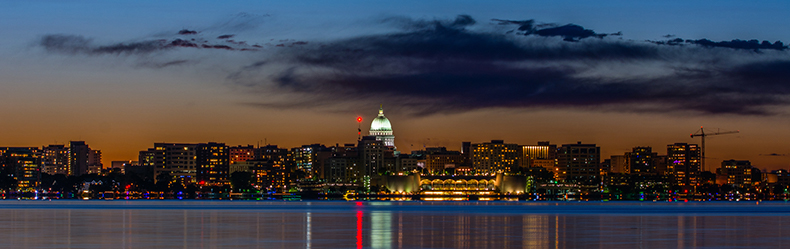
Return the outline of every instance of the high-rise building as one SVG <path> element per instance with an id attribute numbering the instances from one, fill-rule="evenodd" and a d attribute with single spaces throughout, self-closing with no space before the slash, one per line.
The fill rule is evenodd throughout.
<path id="1" fill-rule="evenodd" d="M 449 151 L 444 147 L 436 147 L 434 148 L 426 148 L 424 151 L 420 152 L 424 157 L 425 162 L 424 167 L 431 174 L 440 174 L 444 173 L 448 169 L 453 169 L 464 164 L 464 157 L 460 151 Z"/>
<path id="2" fill-rule="evenodd" d="M 657 175 L 656 161 L 657 154 L 652 152 L 652 147 L 634 147 L 631 152 L 626 153 L 625 157 L 629 166 L 631 174 L 644 175 Z"/>
<path id="3" fill-rule="evenodd" d="M 612 155 L 610 158 L 609 166 L 610 170 L 610 173 L 615 173 L 630 174 L 631 172 L 630 165 L 629 165 L 625 155 Z"/>
<path id="4" fill-rule="evenodd" d="M 376 140 L 382 141 L 385 146 L 395 147 L 394 141 L 394 137 L 392 127 L 390 121 L 384 116 L 383 112 L 383 108 L 381 106 L 377 117 L 373 119 L 370 130 L 369 132 L 370 136 L 375 136 Z"/>
<path id="5" fill-rule="evenodd" d="M 255 159 L 255 147 L 252 145 L 243 146 L 239 145 L 239 146 L 229 148 L 230 161 L 228 163 L 233 164 L 237 162 L 242 162 Z"/>
<path id="6" fill-rule="evenodd" d="M 83 141 L 70 141 L 69 152 L 69 170 L 68 175 L 75 175 L 77 176 L 89 173 L 89 162 L 90 158 L 91 150 L 87 144 Z"/>
<path id="7" fill-rule="evenodd" d="M 338 145 L 330 148 L 332 152 L 332 156 L 325 161 L 324 174 L 323 178 L 326 182 L 337 183 L 349 183 L 353 182 L 359 178 L 359 173 L 358 164 L 360 160 L 357 149 L 354 144 L 346 144 L 342 147 Z"/>
<path id="8" fill-rule="evenodd" d="M 360 160 L 359 159 L 360 164 L 357 168 L 358 173 L 356 174 L 361 179 L 366 177 L 369 179 L 389 170 L 385 168 L 385 154 L 392 154 L 392 149 L 387 147 L 383 141 L 374 136 L 364 136 L 359 142 L 358 149 Z"/>
<path id="9" fill-rule="evenodd" d="M 195 182 L 196 172 L 196 148 L 199 144 L 173 143 L 155 143 L 154 148 L 150 148 L 146 151 L 140 151 L 139 165 L 143 166 L 152 164 L 154 167 L 154 177 L 155 181 L 166 178 L 172 179 L 177 178 L 181 178 L 187 182 Z"/>
<path id="10" fill-rule="evenodd" d="M 16 181 L 16 188 L 19 190 L 29 190 L 38 186 L 40 179 L 40 174 L 41 152 L 39 148 L 33 147 L 2 147 L 0 150 L 0 168 L 2 173 L 10 174 Z"/>
<path id="11" fill-rule="evenodd" d="M 69 149 L 63 145 L 50 145 L 42 148 L 42 172 L 50 175 L 61 174 L 67 175 L 69 171 Z"/>
<path id="12" fill-rule="evenodd" d="M 558 151 L 558 162 L 559 178 L 563 179 L 568 182 L 572 182 L 584 184 L 600 184 L 600 147 L 598 147 L 594 144 L 583 144 L 579 142 L 575 144 L 565 144 L 560 147 Z"/>
<path id="13" fill-rule="evenodd" d="M 256 154 L 255 165 L 253 173 L 258 186 L 273 191 L 284 192 L 288 190 L 289 186 L 295 185 L 294 172 L 295 167 L 289 150 L 284 148 L 279 148 L 275 145 L 267 145 L 267 146 L 256 149 Z"/>
<path id="14" fill-rule="evenodd" d="M 196 179 L 199 184 L 205 186 L 220 186 L 229 185 L 229 148 L 223 143 L 217 143 L 211 142 L 198 144 L 195 148 L 195 155 L 194 159 L 196 172 Z"/>
<path id="15" fill-rule="evenodd" d="M 103 167 L 102 158 L 102 154 L 101 150 L 91 150 L 89 151 L 88 160 L 88 174 L 100 174 Z"/>
<path id="16" fill-rule="evenodd" d="M 556 172 L 556 165 L 557 149 L 556 145 L 552 145 L 547 141 L 541 141 L 536 145 L 526 145 L 522 146 L 522 158 L 521 162 L 523 168 L 536 167 L 541 167 L 545 168 L 551 172 Z"/>
<path id="17" fill-rule="evenodd" d="M 727 184 L 734 185 L 740 187 L 746 187 L 754 185 L 755 182 L 760 182 L 761 174 L 759 170 L 755 168 L 751 165 L 750 161 L 746 160 L 726 160 L 721 162 L 721 166 L 717 171 L 717 175 L 724 177 L 727 180 L 722 184 Z"/>
<path id="18" fill-rule="evenodd" d="M 305 171 L 305 177 L 309 179 L 321 179 L 323 176 L 324 161 L 330 157 L 331 157 L 331 150 L 320 144 L 311 144 L 291 149 L 291 155 L 297 170 Z"/>
<path id="19" fill-rule="evenodd" d="M 522 154 L 521 146 L 514 144 L 507 144 L 502 140 L 493 140 L 489 143 L 481 143 L 471 144 L 471 165 L 475 172 L 493 174 L 504 172 L 516 172 L 519 168 L 521 164 L 520 162 Z"/>
<path id="20" fill-rule="evenodd" d="M 683 187 L 687 190 L 698 184 L 698 176 L 700 172 L 700 148 L 697 144 L 678 143 L 667 145 L 667 172 L 674 177 L 676 184 Z"/>

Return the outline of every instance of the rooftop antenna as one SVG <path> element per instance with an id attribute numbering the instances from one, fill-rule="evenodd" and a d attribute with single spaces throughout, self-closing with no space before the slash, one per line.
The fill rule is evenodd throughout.
<path id="1" fill-rule="evenodd" d="M 358 124 L 358 141 L 361 141 L 361 124 L 362 120 L 363 120 L 361 116 L 358 116 L 356 120 L 357 120 Z"/>

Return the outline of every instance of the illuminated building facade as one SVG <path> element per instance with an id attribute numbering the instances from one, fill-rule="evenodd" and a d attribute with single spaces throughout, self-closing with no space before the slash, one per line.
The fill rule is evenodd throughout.
<path id="1" fill-rule="evenodd" d="M 359 173 L 358 166 L 360 159 L 357 149 L 354 144 L 346 144 L 343 146 L 339 146 L 331 147 L 332 154 L 331 157 L 325 160 L 325 164 L 323 178 L 326 182 L 333 183 L 349 183 L 353 182 L 359 178 Z"/>
<path id="2" fill-rule="evenodd" d="M 656 161 L 657 154 L 652 152 L 652 147 L 634 147 L 631 152 L 625 154 L 625 158 L 627 159 L 630 171 L 631 174 L 644 175 L 657 175 Z"/>
<path id="3" fill-rule="evenodd" d="M 481 201 L 484 196 L 509 193 L 510 194 L 522 194 L 528 192 L 530 187 L 531 181 L 522 176 L 499 174 L 492 175 L 458 176 L 425 176 L 417 174 L 386 176 L 384 178 L 384 185 L 393 192 L 413 193 L 417 193 L 429 196 L 427 200 L 437 200 L 441 199 L 454 200 L 458 197 L 466 198 L 470 195 L 481 196 Z"/>
<path id="4" fill-rule="evenodd" d="M 726 181 L 721 184 L 728 184 L 733 185 L 739 187 L 746 187 L 751 186 L 760 181 L 761 173 L 758 169 L 754 168 L 748 160 L 726 160 L 721 163 L 721 167 L 717 171 L 717 175 L 725 177 Z"/>
<path id="5" fill-rule="evenodd" d="M 444 147 L 437 147 L 433 148 L 426 148 L 422 151 L 415 151 L 411 153 L 423 156 L 423 167 L 429 174 L 436 175 L 442 174 L 448 169 L 453 169 L 464 164 L 465 160 L 464 156 L 462 155 L 460 151 L 449 151 Z"/>
<path id="6" fill-rule="evenodd" d="M 505 172 L 516 172 L 521 165 L 520 161 L 522 155 L 521 146 L 514 144 L 507 144 L 502 140 L 493 140 L 489 143 L 481 143 L 471 144 L 470 150 L 471 154 L 470 158 L 473 170 L 477 173 L 484 173 L 493 174 Z"/>
<path id="7" fill-rule="evenodd" d="M 267 145 L 267 146 L 256 149 L 256 160 L 253 174 L 258 185 L 262 188 L 284 192 L 288 190 L 288 187 L 295 184 L 293 162 L 291 159 L 291 154 L 289 150 L 284 148 L 279 148 L 275 145 Z"/>
<path id="8" fill-rule="evenodd" d="M 229 148 L 223 143 L 202 143 L 197 145 L 195 151 L 196 179 L 199 184 L 206 186 L 216 186 L 229 185 Z"/>
<path id="9" fill-rule="evenodd" d="M 389 146 L 395 148 L 393 130 L 390 121 L 384 116 L 383 112 L 383 108 L 381 106 L 377 117 L 373 119 L 369 133 L 370 136 L 375 136 L 376 140 L 382 141 L 385 146 Z"/>
<path id="10" fill-rule="evenodd" d="M 687 189 L 698 184 L 698 176 L 700 172 L 700 150 L 699 146 L 695 144 L 679 143 L 667 145 L 667 172 L 673 176 L 678 186 L 685 186 Z"/>
<path id="11" fill-rule="evenodd" d="M 312 144 L 290 149 L 291 153 L 292 159 L 297 170 L 304 171 L 307 179 L 321 178 L 324 164 L 324 161 L 331 156 L 331 151 L 323 145 L 317 144 Z"/>
<path id="12" fill-rule="evenodd" d="M 90 150 L 88 156 L 88 174 L 100 174 L 103 167 L 102 158 L 102 154 L 101 150 Z"/>
<path id="13" fill-rule="evenodd" d="M 538 142 L 538 145 L 526 145 L 522 146 L 522 160 L 522 167 L 536 167 L 534 164 L 534 160 L 540 159 L 549 160 L 556 160 L 557 146 L 553 145 L 548 142 L 543 142 Z"/>
<path id="14" fill-rule="evenodd" d="M 2 169 L 2 173 L 8 174 L 16 180 L 16 189 L 21 190 L 29 190 L 38 186 L 40 179 L 40 175 L 41 151 L 35 147 L 5 147 L 0 149 L 0 169 Z"/>
<path id="15" fill-rule="evenodd" d="M 89 159 L 91 150 L 87 144 L 83 141 L 71 141 L 69 148 L 69 170 L 68 175 L 74 175 L 78 176 L 88 173 Z"/>
<path id="16" fill-rule="evenodd" d="M 387 170 L 384 167 L 384 158 L 385 154 L 388 150 L 383 141 L 379 140 L 373 136 L 364 136 L 359 142 L 358 147 L 361 165 L 357 168 L 358 172 L 357 175 L 361 177 L 370 177 L 377 176 L 380 172 L 382 173 Z"/>
<path id="17" fill-rule="evenodd" d="M 139 161 L 141 165 L 147 165 L 152 164 L 154 167 L 154 178 L 156 182 L 161 178 L 180 178 L 187 182 L 195 183 L 196 169 L 196 152 L 197 144 L 175 143 L 155 143 L 154 147 L 140 153 Z"/>
<path id="18" fill-rule="evenodd" d="M 536 145 L 526 145 L 522 146 L 521 168 L 526 168 L 541 167 L 555 174 L 555 179 L 559 174 L 559 169 L 556 165 L 557 153 L 557 146 L 551 144 L 547 141 L 541 141 Z"/>
<path id="19" fill-rule="evenodd" d="M 600 184 L 600 147 L 598 147 L 594 144 L 583 144 L 579 142 L 575 144 L 565 144 L 560 147 L 558 151 L 558 162 L 557 166 L 559 173 L 559 178 L 569 182 L 585 184 Z"/>
<path id="20" fill-rule="evenodd" d="M 61 174 L 67 175 L 69 171 L 68 167 L 69 165 L 69 149 L 63 145 L 50 145 L 42 148 L 42 172 L 50 175 Z"/>
<path id="21" fill-rule="evenodd" d="M 252 145 L 242 146 L 241 145 L 234 147 L 229 147 L 229 151 L 230 159 L 229 164 L 233 164 L 238 162 L 242 162 L 255 159 L 255 147 Z"/>

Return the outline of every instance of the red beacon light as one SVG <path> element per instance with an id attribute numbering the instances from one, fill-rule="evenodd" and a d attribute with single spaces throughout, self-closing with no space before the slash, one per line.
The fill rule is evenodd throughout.
<path id="1" fill-rule="evenodd" d="M 357 117 L 356 121 L 357 119 L 357 122 L 361 123 L 362 121 L 362 117 Z"/>

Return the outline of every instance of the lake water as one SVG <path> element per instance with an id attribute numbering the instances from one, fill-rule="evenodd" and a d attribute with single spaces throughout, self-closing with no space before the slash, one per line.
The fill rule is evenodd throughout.
<path id="1" fill-rule="evenodd" d="M 0 201 L 0 247 L 5 248 L 607 248 L 790 248 L 790 204 L 783 202 L 708 202 L 704 203 L 578 202 L 356 202 L 330 201 L 296 202 L 274 201 L 108 201 L 6 201 Z"/>

